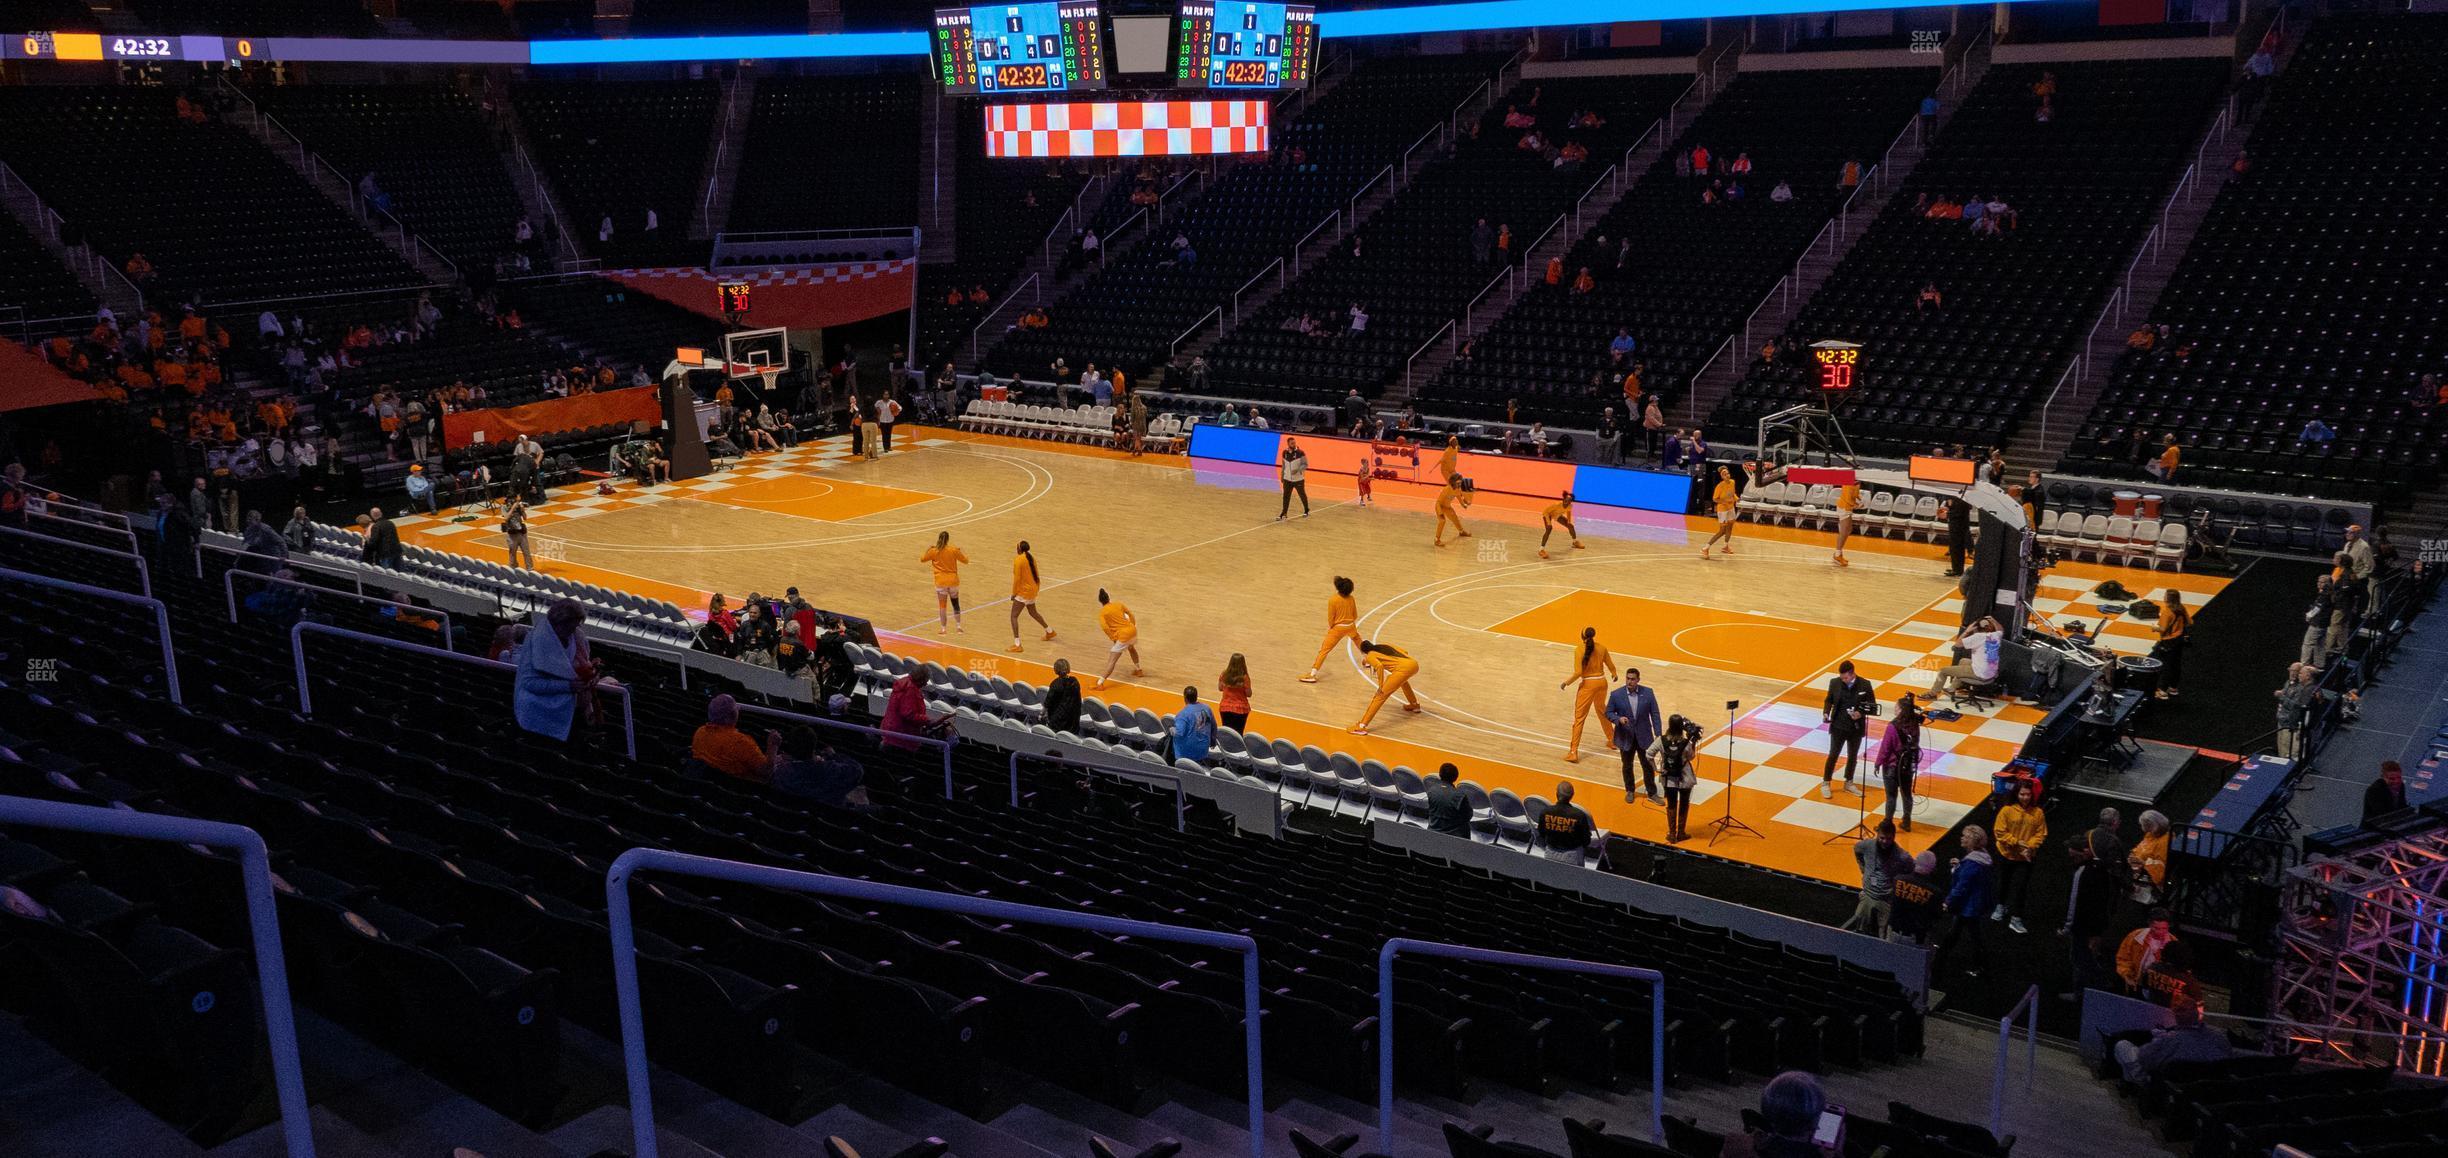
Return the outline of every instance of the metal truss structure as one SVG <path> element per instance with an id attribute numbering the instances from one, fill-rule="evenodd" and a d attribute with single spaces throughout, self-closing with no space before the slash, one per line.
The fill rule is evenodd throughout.
<path id="1" fill-rule="evenodd" d="M 2290 1038 L 2336 1060 L 2388 1063 L 2411 1072 L 2437 1076 L 2448 1072 L 2448 904 L 2448 827 L 2436 827 L 2341 856 L 2319 858 L 2290 870 L 2285 888 L 2273 1014 Z"/>

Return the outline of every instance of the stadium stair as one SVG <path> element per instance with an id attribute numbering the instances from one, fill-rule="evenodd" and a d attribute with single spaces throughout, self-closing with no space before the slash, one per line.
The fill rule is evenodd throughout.
<path id="1" fill-rule="evenodd" d="M 366 231 L 436 285 L 446 285 L 460 282 L 464 274 L 458 265 L 395 218 L 385 219 L 358 198 L 354 184 L 339 168 L 306 147 L 303 142 L 269 115 L 254 98 L 228 81 L 226 73 L 215 73 L 215 83 L 235 98 L 244 113 L 231 119 L 339 209 L 364 226 Z"/>
<path id="2" fill-rule="evenodd" d="M 754 106 L 758 78 L 747 68 L 735 68 L 724 81 L 721 109 L 717 119 L 717 140 L 715 149 L 710 153 L 701 187 L 705 189 L 691 215 L 688 237 L 708 241 L 723 232 L 738 192 L 738 176 L 750 143 L 747 136 L 746 112 Z"/>
<path id="3" fill-rule="evenodd" d="M 1695 379 L 1684 418 L 1712 412 L 1744 377 L 1756 336 L 1782 333 L 1902 187 L 1934 141 L 1935 132 L 1925 126 L 1899 141 L 1878 164 L 1874 186 L 1839 216 L 1828 244 L 1812 246 L 1798 261 L 1785 288 L 1765 297 L 1735 342 L 1734 353 L 1713 363 Z M 1937 131 L 1941 131 L 1986 71 L 1991 43 L 1985 28 L 1941 82 Z"/>
<path id="4" fill-rule="evenodd" d="M 89 246 L 66 244 L 49 230 L 50 209 L 27 185 L 0 169 L 0 202 L 9 218 L 0 222 L 0 323 L 14 339 L 17 324 L 57 318 L 91 322 L 98 301 L 110 301 L 116 314 L 141 316 L 137 297 L 124 280 L 109 280 Z"/>
<path id="5" fill-rule="evenodd" d="M 1732 75 L 1742 41 L 1730 40 L 1713 55 L 1705 51 L 1696 69 L 1694 87 L 1667 110 L 1656 131 L 1637 151 L 1615 163 L 1624 166 L 1617 179 L 1594 189 L 1558 231 L 1523 255 L 1522 275 L 1458 318 L 1452 342 L 1423 353 L 1412 373 L 1396 379 L 1375 402 L 1375 410 L 1396 413 L 1410 406 L 1419 386 L 1436 379 L 1452 362 L 1460 344 L 1482 336 L 1531 290 L 1530 271 L 1543 269 L 1549 259 L 1565 255 L 1637 185 L 1638 175 L 1650 170 L 1677 138 L 1677 128 L 1704 113 L 1711 99 Z"/>

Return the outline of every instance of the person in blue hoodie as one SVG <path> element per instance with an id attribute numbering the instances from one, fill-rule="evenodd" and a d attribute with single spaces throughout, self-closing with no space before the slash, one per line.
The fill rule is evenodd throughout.
<path id="1" fill-rule="evenodd" d="M 1932 962 L 1933 975 L 1961 937 L 1969 940 L 1974 962 L 1965 970 L 1966 976 L 1977 978 L 1987 963 L 1984 932 L 1986 916 L 1994 902 L 1995 869 L 1988 848 L 1988 833 L 1978 826 L 1967 826 L 1960 837 L 1965 854 L 1955 861 L 1952 882 L 1942 909 L 1954 919 Z"/>

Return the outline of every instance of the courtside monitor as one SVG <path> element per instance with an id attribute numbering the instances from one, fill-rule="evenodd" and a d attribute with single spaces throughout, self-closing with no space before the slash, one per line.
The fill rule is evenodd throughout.
<path id="1" fill-rule="evenodd" d="M 1975 483 L 1979 464 L 1969 459 L 1915 455 L 1909 459 L 1908 476 L 1913 482 L 1968 487 Z"/>
<path id="2" fill-rule="evenodd" d="M 1102 13 L 1095 0 L 1066 0 L 1062 2 L 1011 3 L 936 10 L 931 31 L 932 56 L 938 78 L 949 94 L 1015 94 L 1100 89 L 1107 83 Z"/>
<path id="3" fill-rule="evenodd" d="M 1312 6 L 1240 0 L 1185 0 L 1180 8 L 1174 76 L 1177 86 L 1219 89 L 1277 89 L 1306 87 L 1313 73 L 1318 41 L 1315 11 Z"/>

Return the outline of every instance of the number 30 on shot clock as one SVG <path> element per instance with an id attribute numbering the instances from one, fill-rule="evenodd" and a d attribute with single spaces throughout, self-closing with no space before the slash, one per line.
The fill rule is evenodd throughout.
<path id="1" fill-rule="evenodd" d="M 1855 376 L 1860 360 L 1860 347 L 1858 343 L 1828 340 L 1813 343 L 1812 356 L 1818 368 L 1819 388 L 1827 392 L 1842 392 L 1851 390 L 1855 384 Z"/>

